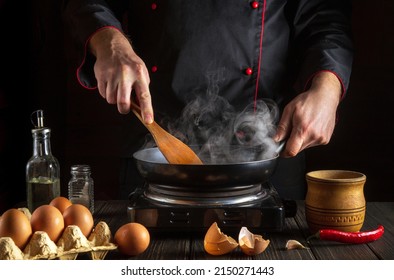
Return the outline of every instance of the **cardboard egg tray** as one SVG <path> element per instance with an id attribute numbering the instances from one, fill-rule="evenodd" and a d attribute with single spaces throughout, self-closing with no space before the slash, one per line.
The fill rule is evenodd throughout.
<path id="1" fill-rule="evenodd" d="M 23 250 L 16 246 L 11 237 L 0 237 L 0 260 L 29 260 L 48 259 L 71 260 L 76 260 L 79 254 L 88 254 L 91 260 L 103 260 L 109 251 L 117 248 L 116 244 L 112 243 L 112 234 L 106 222 L 100 221 L 94 228 L 91 234 L 87 237 L 85 237 L 78 226 L 74 225 L 70 225 L 65 228 L 62 235 L 56 243 L 51 240 L 46 232 L 42 231 L 37 231 L 33 233 L 28 243 Z"/>

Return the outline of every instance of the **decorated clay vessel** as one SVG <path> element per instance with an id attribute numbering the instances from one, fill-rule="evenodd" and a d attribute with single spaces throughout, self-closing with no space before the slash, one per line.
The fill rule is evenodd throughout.
<path id="1" fill-rule="evenodd" d="M 350 232 L 355 232 L 360 230 L 364 222 L 366 210 L 366 203 L 364 195 L 364 185 L 366 180 L 366 176 L 359 172 L 344 170 L 320 170 L 307 173 L 306 177 L 308 189 L 305 201 L 305 210 L 306 220 L 311 233 L 314 233 L 321 229 L 335 229 Z"/>

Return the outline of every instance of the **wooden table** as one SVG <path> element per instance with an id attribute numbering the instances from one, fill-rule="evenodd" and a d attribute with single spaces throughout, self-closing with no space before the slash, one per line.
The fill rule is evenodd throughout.
<path id="1" fill-rule="evenodd" d="M 105 259 L 120 260 L 130 259 L 151 260 L 207 260 L 211 259 L 220 260 L 226 259 L 239 260 L 257 259 L 276 260 L 304 260 L 381 260 L 394 260 L 394 202 L 368 202 L 365 221 L 362 230 L 369 230 L 374 229 L 381 223 L 385 228 L 385 234 L 378 240 L 368 244 L 344 244 L 330 241 L 312 240 L 307 244 L 306 239 L 309 235 L 305 218 L 303 201 L 297 201 L 298 209 L 295 218 L 285 218 L 285 227 L 282 232 L 266 233 L 253 232 L 262 235 L 266 239 L 270 239 L 270 246 L 261 254 L 253 257 L 243 254 L 238 248 L 229 254 L 221 256 L 213 256 L 206 253 L 203 246 L 204 233 L 179 233 L 164 234 L 154 233 L 151 237 L 151 242 L 147 250 L 139 256 L 131 257 L 124 256 L 117 250 L 110 251 Z M 128 201 L 96 201 L 95 223 L 102 220 L 108 223 L 113 235 L 120 226 L 128 222 L 127 209 Z M 294 239 L 309 247 L 309 249 L 285 250 L 285 244 L 290 239 Z M 237 235 L 232 237 L 237 239 Z"/>

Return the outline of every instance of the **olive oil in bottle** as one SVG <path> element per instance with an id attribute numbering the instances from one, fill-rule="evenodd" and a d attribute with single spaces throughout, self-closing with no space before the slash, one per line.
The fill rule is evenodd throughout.
<path id="1" fill-rule="evenodd" d="M 32 129 L 33 145 L 33 155 L 29 160 L 26 167 L 27 199 L 27 203 L 28 209 L 32 212 L 39 206 L 49 203 L 53 198 L 60 196 L 60 167 L 57 159 L 52 155 L 50 137 L 51 130 L 43 125 L 43 110 L 39 110 L 34 112 L 37 116 L 37 122 L 34 129 Z"/>

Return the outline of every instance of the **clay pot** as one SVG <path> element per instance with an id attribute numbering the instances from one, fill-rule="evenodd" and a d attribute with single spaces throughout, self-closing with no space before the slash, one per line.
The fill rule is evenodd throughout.
<path id="1" fill-rule="evenodd" d="M 306 177 L 308 189 L 305 201 L 305 211 L 306 219 L 309 229 L 312 234 L 321 229 L 335 229 L 350 232 L 359 231 L 364 223 L 366 208 L 366 203 L 364 195 L 364 185 L 366 180 L 366 176 L 359 172 L 344 170 L 319 170 L 307 173 Z"/>

